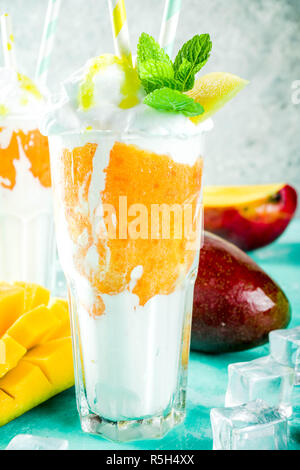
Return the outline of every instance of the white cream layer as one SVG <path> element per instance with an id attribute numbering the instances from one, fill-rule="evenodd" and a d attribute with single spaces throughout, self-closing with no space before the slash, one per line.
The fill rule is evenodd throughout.
<path id="1" fill-rule="evenodd" d="M 114 296 L 102 295 L 106 308 L 106 313 L 95 319 L 91 318 L 81 305 L 78 312 L 87 397 L 90 408 L 94 413 L 111 420 L 120 420 L 138 418 L 154 415 L 166 410 L 173 398 L 177 386 L 181 348 L 185 293 L 179 290 L 167 296 L 158 295 L 149 300 L 144 307 L 139 306 L 139 300 L 137 296 L 127 291 Z"/>

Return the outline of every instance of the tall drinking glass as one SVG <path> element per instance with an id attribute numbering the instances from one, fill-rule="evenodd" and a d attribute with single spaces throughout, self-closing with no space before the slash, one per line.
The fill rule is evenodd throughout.
<path id="1" fill-rule="evenodd" d="M 121 441 L 162 437 L 167 431 L 184 419 L 194 282 L 196 277 L 202 230 L 202 172 L 203 134 L 187 138 L 141 134 L 116 133 L 108 131 L 91 131 L 49 137 L 53 184 L 57 240 L 60 259 L 69 287 L 76 382 L 77 403 L 83 430 Z"/>
<path id="2" fill-rule="evenodd" d="M 48 139 L 41 134 L 38 129 L 40 118 L 31 116 L 3 117 L 0 121 L 0 279 L 8 282 L 17 281 L 34 282 L 52 289 L 55 273 L 55 260 L 56 248 L 54 230 Z"/>

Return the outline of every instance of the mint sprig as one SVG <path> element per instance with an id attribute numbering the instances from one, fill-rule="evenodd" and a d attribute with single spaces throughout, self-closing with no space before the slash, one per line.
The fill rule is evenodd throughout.
<path id="1" fill-rule="evenodd" d="M 194 116 L 198 116 L 204 113 L 204 108 L 198 103 L 193 100 L 193 99 L 177 90 L 173 90 L 165 87 L 165 88 L 156 89 L 156 90 L 146 96 L 144 103 L 154 108 L 165 111 L 181 113 L 186 116 L 190 117 Z"/>
<path id="2" fill-rule="evenodd" d="M 139 40 L 137 51 L 137 69 L 140 80 L 148 96 L 145 98 L 144 103 L 159 110 L 181 113 L 187 116 L 194 116 L 202 114 L 204 111 L 203 107 L 183 93 L 193 88 L 195 81 L 195 76 L 206 63 L 209 57 L 212 45 L 208 34 L 196 35 L 191 40 L 184 44 L 178 53 L 173 64 L 168 55 L 150 35 L 142 33 Z"/>

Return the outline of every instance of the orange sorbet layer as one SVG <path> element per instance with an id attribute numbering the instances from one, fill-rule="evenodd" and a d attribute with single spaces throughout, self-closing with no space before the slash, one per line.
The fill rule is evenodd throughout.
<path id="1" fill-rule="evenodd" d="M 107 213 L 100 224 L 95 224 L 95 219 L 90 207 L 88 198 L 93 174 L 93 160 L 98 144 L 90 143 L 72 150 L 64 149 L 62 155 L 62 181 L 65 212 L 70 237 L 77 247 L 74 257 L 75 264 L 80 274 L 86 277 L 95 290 L 98 303 L 90 314 L 99 315 L 104 312 L 104 304 L 101 298 L 101 294 L 115 295 L 129 289 L 132 271 L 138 266 L 143 266 L 142 274 L 131 291 L 137 295 L 142 306 L 155 295 L 167 295 L 174 291 L 190 270 L 198 250 L 198 246 L 188 247 L 189 239 L 183 235 L 199 229 L 197 222 L 202 180 L 202 159 L 198 159 L 193 166 L 176 162 L 167 155 L 161 155 L 138 148 L 137 146 L 116 142 L 110 152 L 109 162 L 105 170 L 105 189 L 99 193 L 99 200 L 115 209 L 114 215 Z M 175 217 L 170 217 L 170 237 L 164 240 L 161 235 L 155 239 L 151 234 L 151 215 L 152 205 L 188 205 L 191 211 L 191 217 L 182 220 L 182 237 L 177 239 L 174 235 L 175 231 Z M 137 204 L 141 205 L 146 214 L 146 224 L 149 228 L 147 237 L 135 239 L 130 235 L 130 225 L 138 216 L 129 210 Z M 120 197 L 126 197 L 128 211 L 126 237 L 118 237 L 122 216 L 120 212 Z M 98 258 L 97 266 L 86 266 L 87 255 L 92 246 L 96 249 Z M 115 226 L 117 236 L 113 238 L 106 235 L 112 226 Z M 82 233 L 86 242 L 82 243 Z"/>
<path id="2" fill-rule="evenodd" d="M 34 177 L 38 178 L 42 186 L 47 187 L 51 186 L 49 149 L 48 144 L 48 138 L 41 134 L 37 128 L 26 133 L 21 130 L 12 132 L 12 133 L 9 145 L 5 148 L 2 147 L 0 142 L 0 176 L 2 180 L 0 183 L 3 187 L 11 190 L 15 187 L 16 181 L 16 169 L 13 161 L 20 159 L 20 151 L 22 149 L 31 165 L 30 170 Z M 0 127 L 0 134 L 6 130 Z"/>

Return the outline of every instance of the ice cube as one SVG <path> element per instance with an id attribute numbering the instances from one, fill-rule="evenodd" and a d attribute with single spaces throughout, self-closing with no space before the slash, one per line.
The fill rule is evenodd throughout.
<path id="1" fill-rule="evenodd" d="M 283 365 L 295 368 L 295 380 L 296 384 L 300 385 L 300 327 L 296 327 L 298 328 L 283 330 L 276 330 L 271 332 L 269 336 L 270 344 L 270 353 L 274 360 Z"/>
<path id="2" fill-rule="evenodd" d="M 67 440 L 38 436 L 27 434 L 18 434 L 11 440 L 5 450 L 68 450 L 68 442 Z"/>
<path id="3" fill-rule="evenodd" d="M 238 406 L 252 401 L 258 399 L 262 399 L 270 405 L 277 408 L 288 417 L 292 414 L 292 405 L 291 403 L 294 379 L 294 371 L 292 368 L 279 364 L 270 356 L 266 356 L 249 362 L 230 364 L 228 370 L 229 380 L 225 400 L 225 406 Z"/>
<path id="4" fill-rule="evenodd" d="M 213 434 L 213 450 L 287 450 L 287 419 L 280 414 L 279 410 L 270 406 L 262 400 L 258 400 L 236 407 L 211 409 L 211 422 Z"/>
<path id="5" fill-rule="evenodd" d="M 295 386 L 300 386 L 300 347 L 297 352 L 296 358 L 295 371 L 295 378 L 294 380 Z"/>
<path id="6" fill-rule="evenodd" d="M 300 385 L 294 385 L 292 400 L 293 412 L 291 417 L 288 422 L 289 426 L 289 430 L 292 437 L 294 439 L 299 442 L 300 440 Z"/>
<path id="7" fill-rule="evenodd" d="M 300 427 L 300 385 L 295 385 L 293 389 L 292 399 L 293 411 L 292 419 L 298 422 Z"/>

